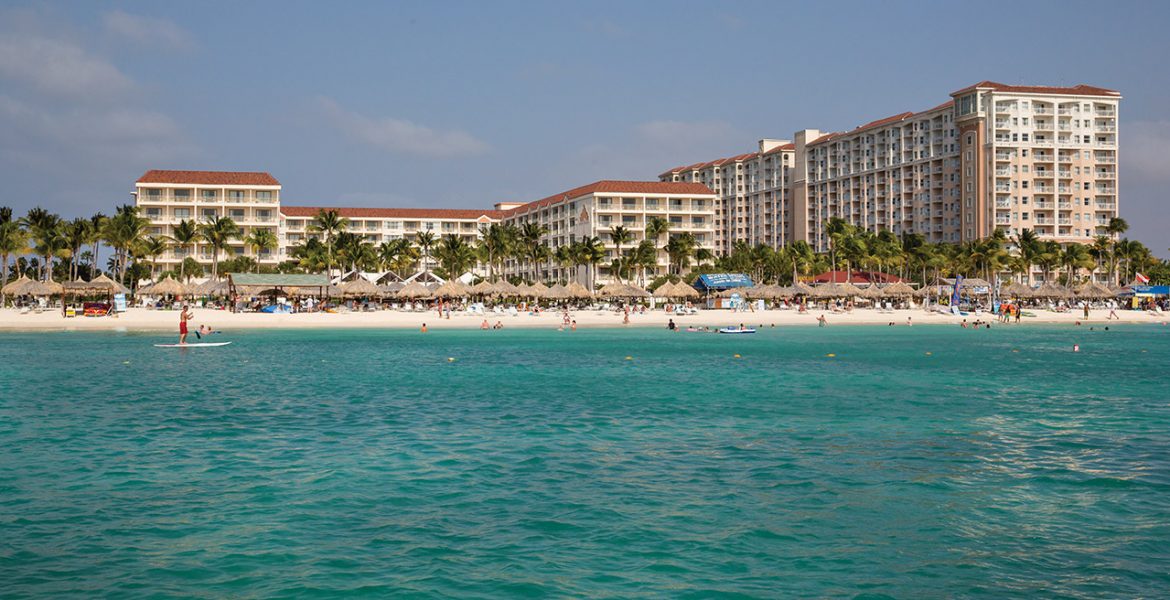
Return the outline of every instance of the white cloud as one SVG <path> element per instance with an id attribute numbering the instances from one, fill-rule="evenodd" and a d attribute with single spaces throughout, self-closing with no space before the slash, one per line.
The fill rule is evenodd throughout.
<path id="1" fill-rule="evenodd" d="M 370 117 L 345 109 L 329 98 L 319 98 L 318 103 L 321 111 L 331 124 L 352 140 L 398 154 L 432 158 L 451 158 L 481 155 L 489 150 L 489 145 L 466 132 L 458 130 L 440 131 L 406 120 L 389 117 Z"/>
<path id="2" fill-rule="evenodd" d="M 0 32 L 0 78 L 19 85 L 29 86 L 37 92 L 59 97 L 78 98 L 104 98 L 133 91 L 134 83 L 115 66 L 104 59 L 86 52 L 79 46 L 70 42 L 36 35 Z"/>
<path id="3" fill-rule="evenodd" d="M 117 10 L 104 15 L 103 22 L 106 31 L 120 39 L 154 47 L 165 47 L 182 50 L 190 49 L 195 45 L 189 33 L 171 21 L 166 19 L 136 15 Z"/>
<path id="4" fill-rule="evenodd" d="M 1170 121 L 1139 121 L 1123 123 L 1121 132 L 1124 155 L 1120 163 L 1125 175 L 1138 181 L 1157 182 L 1161 183 L 1170 182 Z"/>
<path id="5" fill-rule="evenodd" d="M 37 164 L 56 160 L 60 165 L 73 160 L 84 162 L 99 160 L 109 163 L 146 163 L 185 158 L 197 153 L 195 147 L 186 140 L 178 124 L 165 114 L 149 110 L 129 107 L 93 107 L 77 106 L 64 110 L 53 110 L 5 96 L 0 96 L 0 131 L 5 132 L 0 145 L 7 153 L 24 156 L 28 163 Z"/>

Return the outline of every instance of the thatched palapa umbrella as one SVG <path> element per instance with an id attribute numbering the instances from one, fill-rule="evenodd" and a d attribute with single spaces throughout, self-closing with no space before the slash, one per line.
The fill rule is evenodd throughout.
<path id="1" fill-rule="evenodd" d="M 611 283 L 600 289 L 597 296 L 609 298 L 640 298 L 649 296 L 649 293 L 642 289 L 629 284 L 619 283 Z"/>
<path id="2" fill-rule="evenodd" d="M 169 295 L 174 296 L 183 295 L 188 293 L 188 288 L 169 276 L 143 289 L 138 290 L 140 294 L 147 294 L 159 296 L 164 296 Z"/>
<path id="3" fill-rule="evenodd" d="M 470 291 L 468 287 L 457 280 L 451 279 L 440 286 L 433 291 L 432 295 L 437 298 L 459 298 L 468 295 Z"/>
<path id="4" fill-rule="evenodd" d="M 111 279 L 103 273 L 89 282 L 89 284 L 99 290 L 112 295 L 120 293 L 125 294 L 129 294 L 129 289 L 123 285 Z"/>
<path id="5" fill-rule="evenodd" d="M 591 298 L 593 294 L 581 284 L 574 281 L 569 284 L 565 289 L 570 298 L 581 299 Z"/>
<path id="6" fill-rule="evenodd" d="M 545 291 L 543 297 L 547 299 L 558 300 L 568 299 L 570 296 L 568 295 L 564 286 L 558 282 Z"/>
<path id="7" fill-rule="evenodd" d="M 903 282 L 897 282 L 881 288 L 882 296 L 891 297 L 905 297 L 915 295 L 915 289 Z"/>
<path id="8" fill-rule="evenodd" d="M 1115 294 L 1105 286 L 1095 282 L 1088 282 L 1078 287 L 1075 291 L 1076 295 L 1081 298 L 1094 299 L 1112 298 Z"/>
<path id="9" fill-rule="evenodd" d="M 383 293 L 382 289 L 373 283 L 361 277 L 355 279 L 338 285 L 343 297 L 353 298 L 364 297 L 380 297 Z"/>
<path id="10" fill-rule="evenodd" d="M 416 281 L 406 285 L 396 293 L 397 297 L 409 300 L 430 298 L 432 296 L 432 292 L 420 283 Z"/>
<path id="11" fill-rule="evenodd" d="M 522 289 L 506 281 L 502 280 L 493 284 L 491 294 L 499 297 L 514 296 L 518 296 L 523 295 Z"/>
<path id="12" fill-rule="evenodd" d="M 537 282 L 529 287 L 529 294 L 537 298 L 543 298 L 547 293 L 549 289 L 546 285 L 541 282 Z"/>
<path id="13" fill-rule="evenodd" d="M 11 281 L 3 287 L 0 293 L 6 295 L 15 296 L 28 295 L 23 291 L 32 280 L 25 275 L 22 274 L 18 279 Z"/>
<path id="14" fill-rule="evenodd" d="M 884 295 L 879 287 L 875 284 L 870 284 L 869 286 L 861 290 L 858 295 L 863 298 L 874 300 L 884 297 Z"/>
<path id="15" fill-rule="evenodd" d="M 1038 298 L 1065 299 L 1073 298 L 1073 292 L 1066 287 L 1050 282 L 1044 284 L 1034 291 L 1034 296 Z"/>
<path id="16" fill-rule="evenodd" d="M 486 280 L 484 280 L 470 288 L 469 292 L 474 295 L 486 295 L 490 294 L 493 286 L 493 284 Z"/>

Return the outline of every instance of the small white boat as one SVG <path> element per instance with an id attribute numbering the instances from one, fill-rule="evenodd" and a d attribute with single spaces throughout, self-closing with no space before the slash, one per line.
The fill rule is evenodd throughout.
<path id="1" fill-rule="evenodd" d="M 718 330 L 718 333 L 723 334 L 752 334 L 756 333 L 756 329 L 751 328 L 726 327 Z"/>

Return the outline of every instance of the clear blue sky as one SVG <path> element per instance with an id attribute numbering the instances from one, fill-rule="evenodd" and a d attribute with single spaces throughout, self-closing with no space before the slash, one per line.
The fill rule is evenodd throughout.
<path id="1" fill-rule="evenodd" d="M 484 207 L 501 200 L 532 200 L 601 178 L 653 179 L 666 168 L 752 150 L 759 137 L 788 138 L 798 128 L 842 129 L 903 111 L 925 109 L 948 99 L 949 92 L 981 80 L 1048 85 L 1090 84 L 1121 90 L 1121 210 L 1136 236 L 1163 256 L 1170 254 L 1170 212 L 1165 209 L 1170 173 L 1170 3 L 1162 2 L 817 3 L 743 2 L 446 2 L 376 3 L 242 2 L 6 3 L 0 8 L 0 201 L 20 212 L 39 204 L 68 216 L 107 211 L 128 200 L 133 181 L 148 168 L 267 170 L 283 182 L 285 204 Z"/>

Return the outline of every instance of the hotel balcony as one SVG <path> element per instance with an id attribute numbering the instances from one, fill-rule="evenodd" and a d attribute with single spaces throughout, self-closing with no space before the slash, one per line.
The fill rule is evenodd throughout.
<path id="1" fill-rule="evenodd" d="M 1040 201 L 1038 200 L 1034 202 L 1035 208 L 1044 210 L 1053 209 L 1055 204 L 1051 201 Z"/>
<path id="2" fill-rule="evenodd" d="M 1111 108 L 1107 109 L 1099 109 L 1094 113 L 1098 116 L 1105 117 L 1116 117 L 1116 110 Z"/>
<path id="3" fill-rule="evenodd" d="M 1053 110 L 1051 108 L 1040 106 L 1035 106 L 1033 109 L 1033 113 L 1039 115 L 1049 115 L 1053 114 Z"/>
<path id="4" fill-rule="evenodd" d="M 997 199 L 995 202 L 995 207 L 1001 209 L 1008 209 L 1012 207 L 1010 200 L 1004 199 Z"/>

